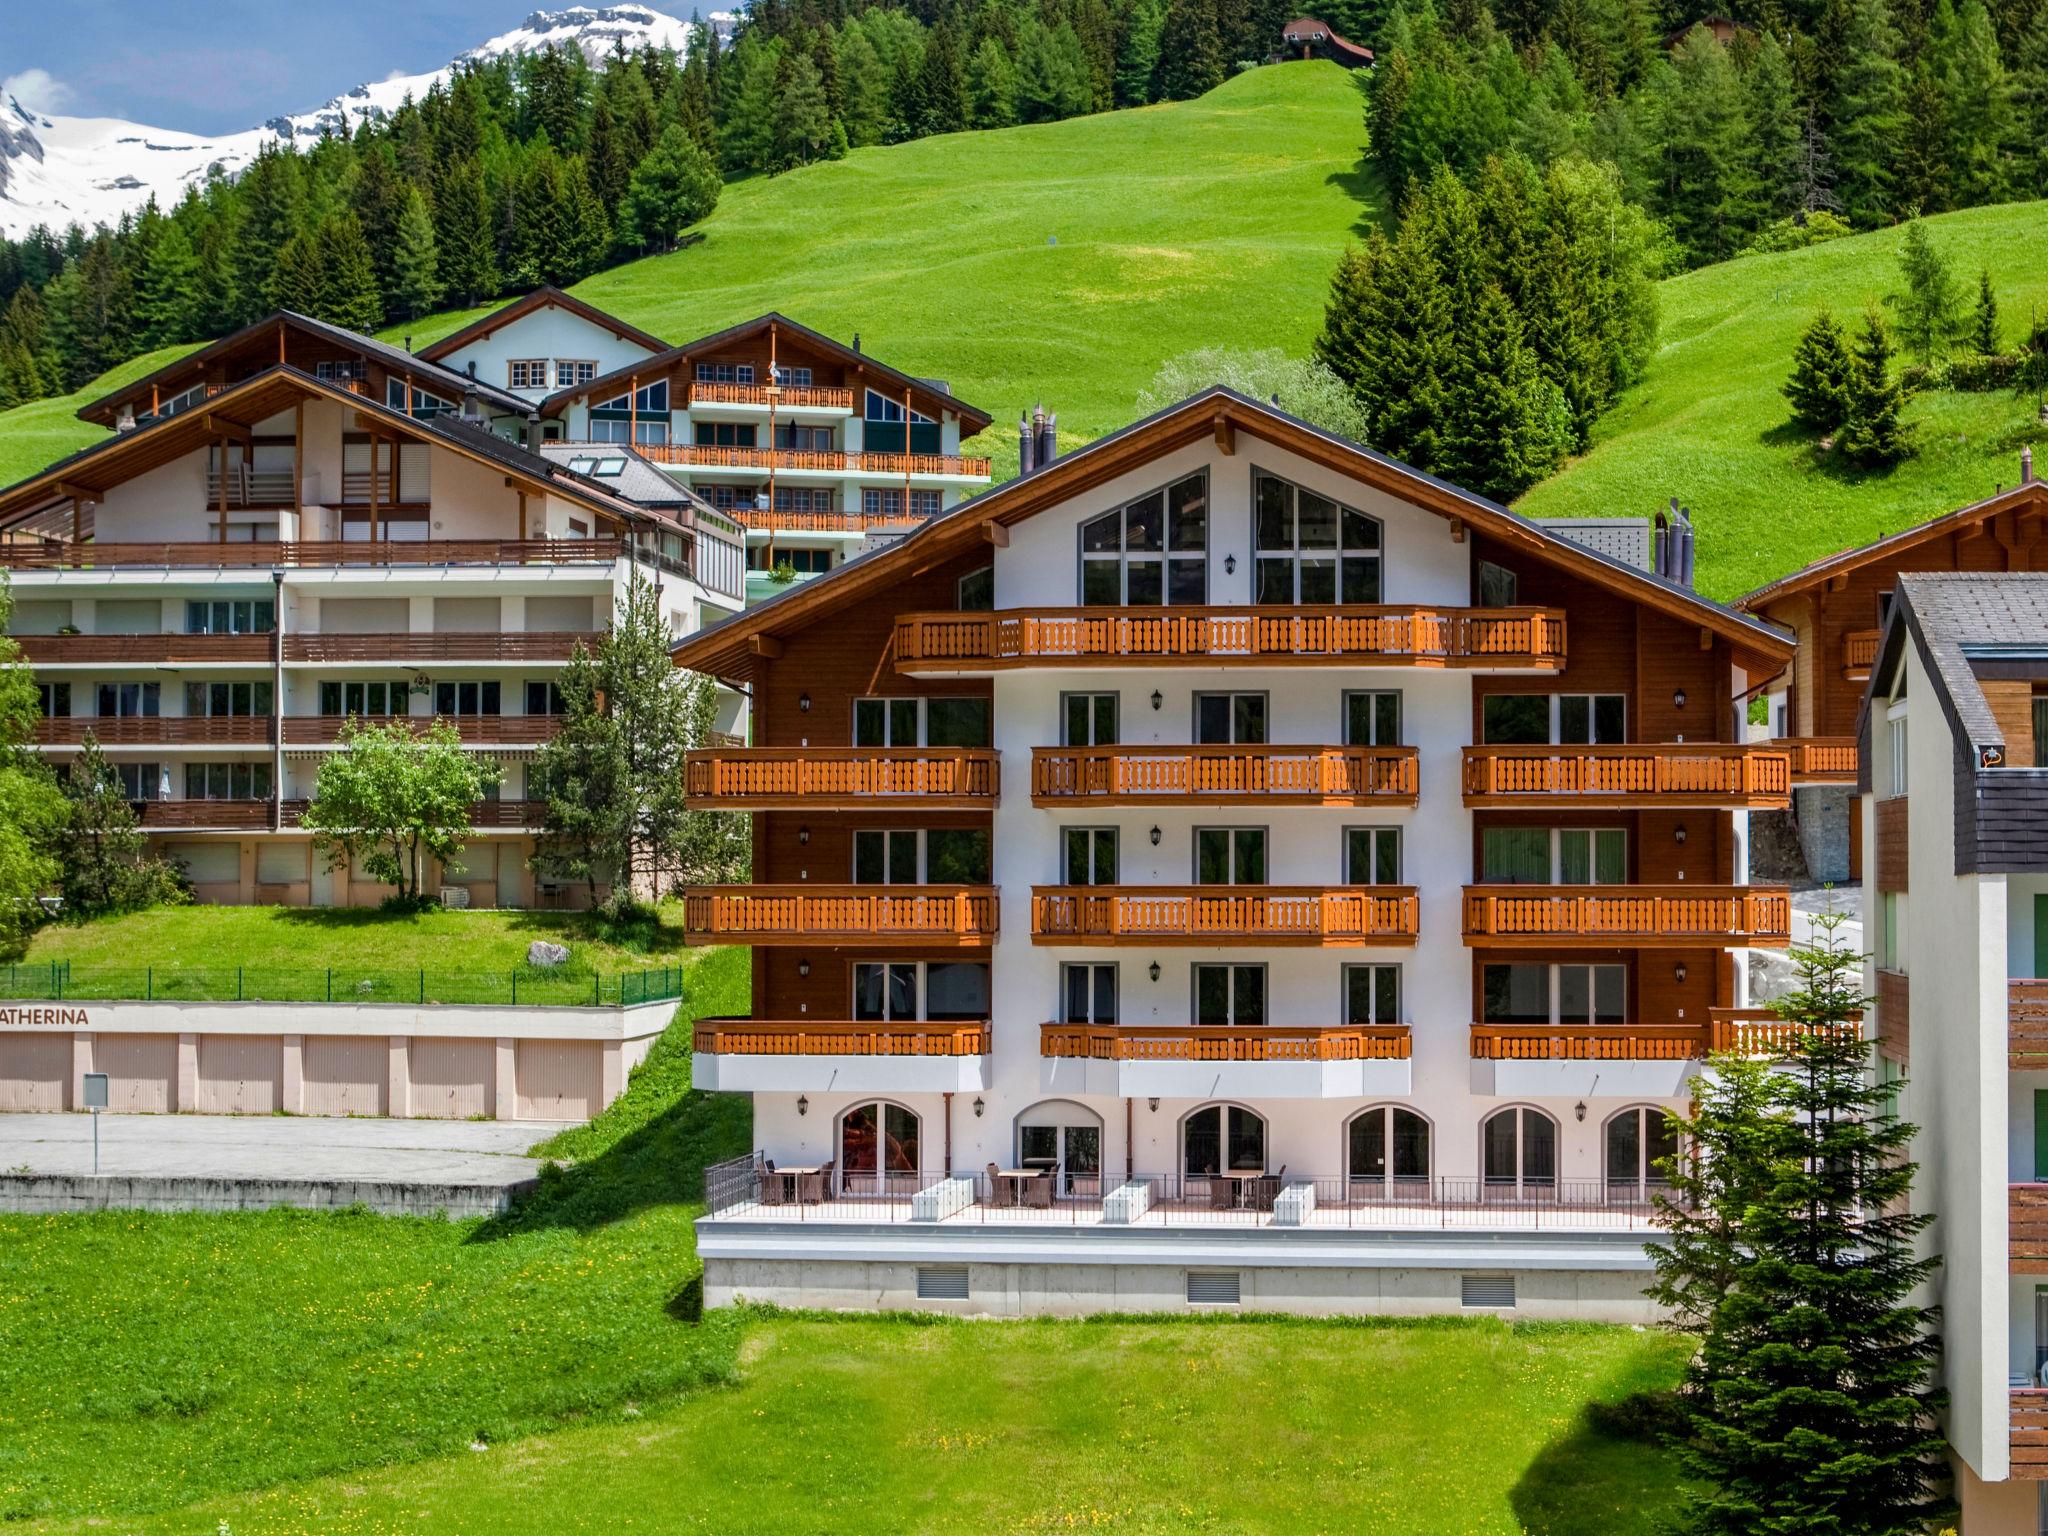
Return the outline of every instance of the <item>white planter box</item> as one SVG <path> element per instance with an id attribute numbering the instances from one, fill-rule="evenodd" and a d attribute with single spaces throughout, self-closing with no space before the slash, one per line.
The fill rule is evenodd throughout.
<path id="1" fill-rule="evenodd" d="M 1109 1224 L 1130 1224 L 1142 1218 L 1149 1209 L 1151 1186 L 1145 1183 L 1135 1182 L 1122 1185 L 1108 1193 L 1104 1199 L 1103 1221 Z"/>
<path id="2" fill-rule="evenodd" d="M 970 1206 L 974 1203 L 975 1189 L 973 1181 L 959 1178 L 949 1178 L 913 1194 L 911 1217 L 913 1221 L 937 1222 Z"/>
<path id="3" fill-rule="evenodd" d="M 1276 1198 L 1274 1208 L 1274 1226 L 1302 1226 L 1315 1209 L 1315 1187 L 1311 1182 L 1286 1186 Z"/>

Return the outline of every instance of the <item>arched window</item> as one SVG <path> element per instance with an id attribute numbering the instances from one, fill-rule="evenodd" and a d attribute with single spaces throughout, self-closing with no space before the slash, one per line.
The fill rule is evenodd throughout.
<path id="1" fill-rule="evenodd" d="M 1556 1190 L 1558 1125 L 1550 1116 L 1535 1108 L 1513 1107 L 1498 1111 L 1484 1122 L 1482 1129 L 1483 1176 L 1489 1192 L 1552 1191 Z"/>
<path id="2" fill-rule="evenodd" d="M 1097 1113 L 1069 1100 L 1047 1100 L 1022 1112 L 1016 1119 L 1017 1166 L 1053 1169 L 1061 1194 L 1089 1196 L 1101 1194 L 1102 1120 Z"/>
<path id="3" fill-rule="evenodd" d="M 1351 1120 L 1347 1129 L 1348 1177 L 1355 1197 L 1369 1198 L 1402 1185 L 1426 1185 L 1431 1171 L 1431 1129 L 1428 1121 L 1414 1111 L 1398 1106 L 1381 1106 L 1365 1110 Z"/>
<path id="4" fill-rule="evenodd" d="M 1609 1199 L 1647 1199 L 1650 1194 L 1668 1188 L 1669 1172 L 1659 1165 L 1677 1156 L 1678 1136 L 1665 1111 L 1657 1106 L 1631 1106 L 1609 1119 L 1604 1132 L 1604 1167 Z"/>
<path id="5" fill-rule="evenodd" d="M 847 1194 L 914 1193 L 920 1163 L 920 1117 L 899 1105 L 878 1100 L 854 1105 L 841 1116 L 839 1131 L 840 1186 Z"/>
<path id="6" fill-rule="evenodd" d="M 1204 1107 L 1187 1116 L 1182 1125 L 1183 1174 L 1190 1177 L 1205 1177 L 1225 1173 L 1263 1173 L 1266 1168 L 1266 1124 L 1263 1118 L 1242 1106 L 1223 1104 Z"/>

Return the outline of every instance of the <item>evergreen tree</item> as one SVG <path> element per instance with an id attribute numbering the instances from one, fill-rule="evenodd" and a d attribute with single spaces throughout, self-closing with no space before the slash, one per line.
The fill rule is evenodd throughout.
<path id="1" fill-rule="evenodd" d="M 1509 501 L 1557 466 L 1564 453 L 1568 411 L 1558 390 L 1543 377 L 1524 341 L 1522 322 L 1497 285 L 1486 285 L 1476 303 L 1459 316 L 1451 373 L 1446 383 L 1444 417 L 1431 470 L 1476 493 L 1501 502 Z"/>
<path id="2" fill-rule="evenodd" d="M 2021 37 L 2009 86 L 2009 100 L 2014 116 L 2013 140 L 2016 150 L 2012 173 L 2013 186 L 2037 188 L 2048 186 L 2048 4 L 2037 6 L 2033 20 Z"/>
<path id="3" fill-rule="evenodd" d="M 16 641 L 6 633 L 12 605 L 11 591 L 0 581 L 0 955 L 18 958 L 42 913 L 37 901 L 62 873 L 50 851 L 67 815 L 63 796 L 46 759 L 29 747 L 42 712 L 35 678 Z"/>
<path id="4" fill-rule="evenodd" d="M 1907 227 L 1898 258 L 1906 292 L 1893 297 L 1900 311 L 1902 338 L 1923 364 L 1931 364 L 1963 330 L 1962 297 L 1946 255 L 1928 236 L 1924 224 L 1916 220 Z"/>
<path id="5" fill-rule="evenodd" d="M 1989 272 L 1981 269 L 1978 296 L 1969 327 L 1969 340 L 1973 352 L 1980 356 L 1994 356 L 1999 354 L 2000 342 L 1998 307 Z"/>
<path id="6" fill-rule="evenodd" d="M 1895 56 L 1896 36 L 1887 0 L 1849 0 L 1844 54 L 1830 104 L 1835 187 L 1849 221 L 1865 228 L 1887 221 L 1894 211 L 1894 154 L 1906 126 L 1906 76 Z"/>
<path id="7" fill-rule="evenodd" d="M 123 785 L 106 758 L 94 732 L 87 731 L 80 752 L 61 780 L 66 813 L 52 840 L 51 851 L 61 871 L 61 893 L 67 915 L 90 917 L 185 901 L 190 893 L 180 873 L 161 859 L 151 857 Z"/>
<path id="8" fill-rule="evenodd" d="M 634 170 L 620 220 L 621 236 L 632 242 L 672 250 L 682 230 L 708 216 L 716 206 L 721 186 L 715 164 L 681 125 L 672 125 L 664 131 L 658 143 Z"/>
<path id="9" fill-rule="evenodd" d="M 366 241 L 354 213 L 342 212 L 329 218 L 320 231 L 321 280 L 318 313 L 323 320 L 361 332 L 373 332 L 382 324 L 383 310 Z"/>
<path id="10" fill-rule="evenodd" d="M 1161 32 L 1159 98 L 1167 100 L 1187 99 L 1203 95 L 1223 82 L 1226 62 L 1218 29 L 1215 0 L 1168 0 Z"/>
<path id="11" fill-rule="evenodd" d="M 864 28 L 852 19 L 839 30 L 835 51 L 845 113 L 844 122 L 850 143 L 859 148 L 884 142 L 889 136 L 891 117 L 889 84 L 892 77 Z"/>
<path id="12" fill-rule="evenodd" d="M 1161 41 L 1166 11 L 1166 0 L 1134 0 L 1125 14 L 1117 55 L 1114 90 L 1117 106 L 1133 106 L 1146 104 L 1154 99 L 1159 70 Z"/>
<path id="13" fill-rule="evenodd" d="M 1911 449 L 1900 416 L 1903 405 L 1903 389 L 1891 372 L 1892 347 L 1888 329 L 1880 312 L 1869 311 L 1855 348 L 1849 411 L 1837 439 L 1837 448 L 1852 462 L 1869 468 L 1888 465 L 1906 457 Z"/>
<path id="14" fill-rule="evenodd" d="M 230 327 L 256 318 L 267 308 L 276 307 L 271 297 L 271 271 L 293 235 L 308 228 L 301 164 L 296 155 L 272 142 L 263 147 L 235 184 L 235 201 L 239 210 L 232 260 L 234 313 L 228 319 Z"/>
<path id="15" fill-rule="evenodd" d="M 2002 200 L 2008 193 L 2006 150 L 2014 129 L 2011 93 L 1992 22 L 1981 0 L 1966 0 L 1956 18 L 1949 47 L 1945 51 L 1942 85 L 1946 104 L 1949 163 L 1958 206 L 1972 206 Z"/>
<path id="16" fill-rule="evenodd" d="M 2048 321 L 2035 318 L 2020 348 L 2020 366 L 2014 377 L 2015 396 L 2023 400 L 2030 395 L 2035 399 L 2038 420 L 2048 424 Z"/>
<path id="17" fill-rule="evenodd" d="M 776 108 L 773 120 L 773 170 L 787 170 L 828 158 L 833 144 L 833 127 L 819 71 L 808 56 L 785 54 L 778 67 Z"/>
<path id="18" fill-rule="evenodd" d="M 473 157 L 451 166 L 441 177 L 434 205 L 437 275 L 448 298 L 466 307 L 499 289 L 495 242 L 481 167 Z"/>
<path id="19" fill-rule="evenodd" d="M 176 218 L 167 221 L 137 279 L 136 312 L 139 342 L 146 347 L 158 347 L 175 342 L 195 339 L 204 334 L 199 258 L 182 223 Z"/>
<path id="20" fill-rule="evenodd" d="M 522 56 L 520 66 L 524 87 L 523 110 L 535 134 L 542 135 L 563 154 L 576 152 L 585 145 L 585 97 L 590 69 L 576 46 L 553 44 Z"/>
<path id="21" fill-rule="evenodd" d="M 950 25 L 942 21 L 929 33 L 918 79 L 919 118 L 916 127 L 920 135 L 934 135 L 959 131 L 969 125 L 970 118 L 965 77 L 954 32 Z"/>
<path id="22" fill-rule="evenodd" d="M 1818 311 L 1801 334 L 1795 349 L 1793 371 L 1783 391 L 1791 405 L 1793 423 L 1820 436 L 1837 432 L 1848 418 L 1854 392 L 1855 366 L 1846 335 L 1825 305 Z"/>
<path id="23" fill-rule="evenodd" d="M 1715 261 L 1730 256 L 1756 221 L 1748 193 L 1746 162 L 1748 151 L 1746 113 L 1741 87 L 1724 47 L 1705 27 L 1695 27 L 1674 53 L 1671 68 L 1654 75 L 1660 154 L 1655 205 L 1694 262 Z"/>
<path id="24" fill-rule="evenodd" d="M 1404 223 L 1392 242 L 1375 230 L 1363 245 L 1347 250 L 1337 269 L 1316 356 L 1351 387 L 1369 423 L 1374 447 L 1420 468 L 1433 465 L 1445 409 L 1444 393 L 1451 345 L 1450 305 L 1436 259 L 1419 221 Z"/>
<path id="25" fill-rule="evenodd" d="M 1759 223 L 1786 217 L 1801 207 L 1801 145 L 1804 117 L 1788 57 L 1773 33 L 1765 32 L 1744 83 L 1748 181 Z"/>
<path id="26" fill-rule="evenodd" d="M 416 318 L 430 310 L 444 292 L 440 277 L 438 247 L 434 224 L 423 195 L 416 186 L 409 189 L 396 232 L 396 246 L 392 263 L 394 285 L 391 291 L 393 303 L 409 317 Z"/>
<path id="27" fill-rule="evenodd" d="M 1008 53 L 995 37 L 984 37 L 977 46 L 968 63 L 967 87 L 971 120 L 975 128 L 1009 127 L 1017 121 L 1017 73 Z"/>
<path id="28" fill-rule="evenodd" d="M 268 307 L 314 316 L 320 316 L 323 302 L 324 266 L 319 245 L 313 236 L 304 232 L 295 232 L 287 241 L 271 270 L 266 295 Z"/>
<path id="29" fill-rule="evenodd" d="M 670 120 L 680 125 L 715 164 L 717 159 L 717 147 L 709 72 L 707 33 L 711 30 L 700 21 L 693 21 L 690 49 L 671 96 L 669 107 Z"/>

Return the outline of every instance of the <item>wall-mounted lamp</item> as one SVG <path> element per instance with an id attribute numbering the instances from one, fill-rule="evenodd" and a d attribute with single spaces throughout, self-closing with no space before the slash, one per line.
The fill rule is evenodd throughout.
<path id="1" fill-rule="evenodd" d="M 1159 1097 L 1150 1097 L 1148 1101 L 1150 1111 L 1156 1114 L 1159 1107 Z"/>
<path id="2" fill-rule="evenodd" d="M 1674 965 L 1673 970 L 1674 978 L 1676 982 L 1682 983 L 1687 979 L 1688 971 L 1684 963 L 1680 962 Z"/>
<path id="3" fill-rule="evenodd" d="M 1674 707 L 1682 709 L 1686 704 L 1686 695 L 1683 689 L 1674 691 L 1672 701 Z"/>
<path id="4" fill-rule="evenodd" d="M 806 1116 L 808 1112 L 809 1104 L 808 1096 L 800 1095 L 796 1103 L 797 1111 L 800 1117 Z"/>
<path id="5" fill-rule="evenodd" d="M 432 691 L 432 681 L 425 673 L 416 674 L 410 685 L 410 692 L 424 694 Z"/>
<path id="6" fill-rule="evenodd" d="M 1156 983 L 1160 978 L 1161 974 L 1161 968 L 1158 962 L 1154 960 L 1149 967 L 1149 976 L 1152 981 Z"/>
<path id="7" fill-rule="evenodd" d="M 808 713 L 811 708 L 811 699 L 807 692 L 799 695 L 798 706 L 800 712 Z"/>
<path id="8" fill-rule="evenodd" d="M 803 826 L 798 829 L 798 840 L 801 845 L 807 845 L 810 840 L 810 830 L 807 826 Z"/>
<path id="9" fill-rule="evenodd" d="M 1151 844 L 1156 847 L 1160 844 L 1162 836 L 1161 828 L 1155 824 L 1150 830 L 1149 836 Z"/>
<path id="10" fill-rule="evenodd" d="M 1583 1123 L 1586 1117 L 1587 1111 L 1587 1104 L 1582 1100 L 1575 1105 L 1574 1113 L 1577 1121 Z"/>
<path id="11" fill-rule="evenodd" d="M 1225 568 L 1227 574 L 1234 574 L 1236 562 L 1234 554 L 1227 554 L 1224 564 Z"/>
<path id="12" fill-rule="evenodd" d="M 1686 844 L 1688 837 L 1687 828 L 1682 824 L 1675 827 L 1673 833 L 1675 842 L 1681 845 Z"/>
<path id="13" fill-rule="evenodd" d="M 978 1095 L 971 1105 L 976 1118 L 982 1118 L 985 1112 L 985 1100 Z"/>
<path id="14" fill-rule="evenodd" d="M 808 977 L 811 968 L 808 959 L 800 959 L 797 968 L 800 977 Z"/>
<path id="15" fill-rule="evenodd" d="M 1155 712 L 1161 710 L 1163 703 L 1163 697 L 1160 691 L 1156 690 L 1152 693 L 1150 700 L 1151 706 Z"/>

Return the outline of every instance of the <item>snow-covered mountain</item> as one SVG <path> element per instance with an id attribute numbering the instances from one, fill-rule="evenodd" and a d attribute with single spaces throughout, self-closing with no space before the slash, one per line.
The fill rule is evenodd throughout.
<path id="1" fill-rule="evenodd" d="M 39 222 L 60 230 L 70 223 L 112 222 L 154 195 L 166 210 L 216 165 L 231 174 L 252 159 L 264 143 L 277 138 L 311 139 L 326 131 L 351 131 L 365 114 L 381 118 L 397 108 L 409 93 L 415 100 L 461 65 L 573 42 L 594 64 L 621 42 L 630 51 L 646 44 L 686 51 L 689 23 L 641 4 L 620 4 L 535 12 L 519 27 L 474 47 L 441 69 L 419 74 L 399 74 L 357 87 L 312 110 L 276 117 L 256 128 L 210 138 L 109 118 L 84 118 L 28 111 L 11 95 L 0 99 L 0 232 L 16 237 Z M 729 36 L 735 15 L 722 10 L 708 16 L 721 33 Z"/>

